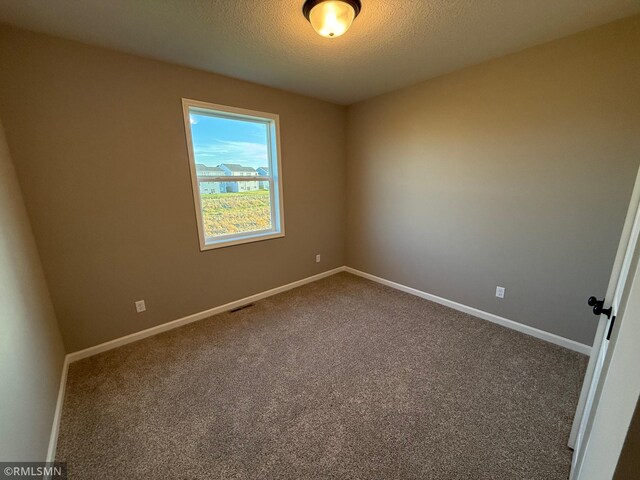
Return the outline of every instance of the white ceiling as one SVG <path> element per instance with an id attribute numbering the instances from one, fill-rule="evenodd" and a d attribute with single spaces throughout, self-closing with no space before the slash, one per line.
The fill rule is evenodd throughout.
<path id="1" fill-rule="evenodd" d="M 0 21 L 29 29 L 223 74 L 343 104 L 348 104 L 451 71 L 640 12 L 640 0 L 362 0 L 363 9 L 349 31 L 342 37 L 328 40 L 316 34 L 301 13 L 302 0 L 0 0 Z"/>

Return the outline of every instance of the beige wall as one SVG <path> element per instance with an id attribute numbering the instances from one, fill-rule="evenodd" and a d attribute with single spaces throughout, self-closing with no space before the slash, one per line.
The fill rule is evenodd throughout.
<path id="1" fill-rule="evenodd" d="M 345 108 L 281 91 L 199 71 L 0 26 L 0 108 L 54 304 L 68 352 L 81 349 L 279 286 L 344 264 L 345 142 Z M 286 238 L 199 252 L 181 106 L 182 97 L 280 114 Z M 147 312 L 135 313 L 134 300 L 146 299 Z M 315 253 L 322 254 L 322 263 L 315 264 Z"/>
<path id="2" fill-rule="evenodd" d="M 0 406 L 0 461 L 44 461 L 46 457 L 64 359 L 64 349 L 38 255 L 16 175 L 7 146 L 3 129 L 0 123 Z"/>
<path id="3" fill-rule="evenodd" d="M 254 84 L 7 27 L 0 27 L 0 109 L 67 349 L 75 351 L 345 264 L 362 270 L 588 344 L 592 339 L 596 320 L 584 303 L 589 294 L 604 294 L 640 154 L 640 21 L 638 16 L 463 70 L 345 108 Z M 286 238 L 203 252 L 199 252 L 180 104 L 182 97 L 278 113 L 281 120 Z M 145 298 L 148 311 L 137 315 L 132 302 Z M 508 288 L 505 300 L 494 298 L 496 284 Z M 322 253 L 323 263 L 314 263 L 315 253 Z"/>
<path id="4" fill-rule="evenodd" d="M 640 15 L 425 82 L 351 106 L 348 111 L 348 166 L 347 265 L 373 274 L 587 344 L 592 342 L 597 321 L 585 304 L 590 295 L 604 296 L 640 157 Z M 497 284 L 506 287 L 506 299 L 500 300 L 494 296 Z"/>

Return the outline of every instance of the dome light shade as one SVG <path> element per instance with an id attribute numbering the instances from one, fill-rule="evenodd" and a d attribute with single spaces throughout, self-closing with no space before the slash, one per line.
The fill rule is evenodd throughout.
<path id="1" fill-rule="evenodd" d="M 307 0 L 303 7 L 303 14 L 309 21 L 316 32 L 321 35 L 328 38 L 334 38 L 342 35 L 348 30 L 356 16 L 360 13 L 361 7 L 360 0 Z"/>

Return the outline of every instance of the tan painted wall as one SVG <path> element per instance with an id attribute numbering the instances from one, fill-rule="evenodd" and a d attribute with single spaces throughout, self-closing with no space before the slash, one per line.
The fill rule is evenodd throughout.
<path id="1" fill-rule="evenodd" d="M 604 295 L 640 157 L 640 15 L 434 79 L 351 106 L 348 112 L 348 164 L 347 265 L 440 296 L 587 344 L 592 342 L 597 320 L 586 306 L 587 296 Z M 506 299 L 500 300 L 494 296 L 497 284 L 506 287 Z"/>
<path id="2" fill-rule="evenodd" d="M 586 296 L 604 293 L 640 154 L 640 20 L 637 16 L 403 89 L 350 107 L 345 130 L 345 108 L 245 82 L 7 27 L 0 27 L 0 108 L 67 348 L 72 351 L 153 326 L 347 263 L 353 267 L 585 343 L 592 341 L 596 321 L 584 304 Z M 205 252 L 198 249 L 180 102 L 181 96 L 275 113 L 281 115 L 286 238 Z M 145 298 L 149 311 L 136 315 L 132 302 Z M 507 287 L 507 297 L 501 301 L 494 297 L 495 285 Z M 345 180 L 345 140 L 349 137 L 347 175 Z M 315 265 L 314 254 L 322 253 L 324 262 Z M 349 227 L 345 232 L 345 200 Z"/>
<path id="3" fill-rule="evenodd" d="M 0 461 L 44 461 L 46 457 L 64 359 L 64 348 L 45 281 L 40 261 L 3 130 L 0 123 L 0 406 Z"/>
<path id="4" fill-rule="evenodd" d="M 66 346 L 71 352 L 163 323 L 324 271 L 344 264 L 345 142 L 345 108 L 289 93 L 212 74 L 0 26 L 0 108 Z M 199 251 L 181 107 L 181 97 L 280 114 L 286 238 L 203 252 Z M 147 312 L 135 313 L 134 300 L 146 299 Z M 322 254 L 322 263 L 315 264 L 315 253 Z"/>

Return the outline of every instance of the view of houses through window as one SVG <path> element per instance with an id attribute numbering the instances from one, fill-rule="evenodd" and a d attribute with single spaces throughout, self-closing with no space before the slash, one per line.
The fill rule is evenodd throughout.
<path id="1" fill-rule="evenodd" d="M 190 151 L 195 200 L 199 205 L 198 220 L 202 247 L 209 248 L 261 239 L 265 236 L 281 236 L 281 216 L 277 170 L 277 116 L 265 117 L 237 113 L 237 109 L 220 110 L 220 105 L 210 109 L 199 105 L 189 105 L 190 101 L 185 100 L 188 132 L 191 140 Z"/>
<path id="2" fill-rule="evenodd" d="M 239 164 L 220 164 L 213 167 L 197 162 L 196 173 L 198 182 L 205 233 L 209 237 L 271 229 L 271 217 L 269 181 L 263 180 L 255 180 L 209 181 L 211 177 L 234 176 L 254 177 L 261 175 L 259 171 L 268 172 L 268 167 L 261 167 L 257 169 Z"/>

